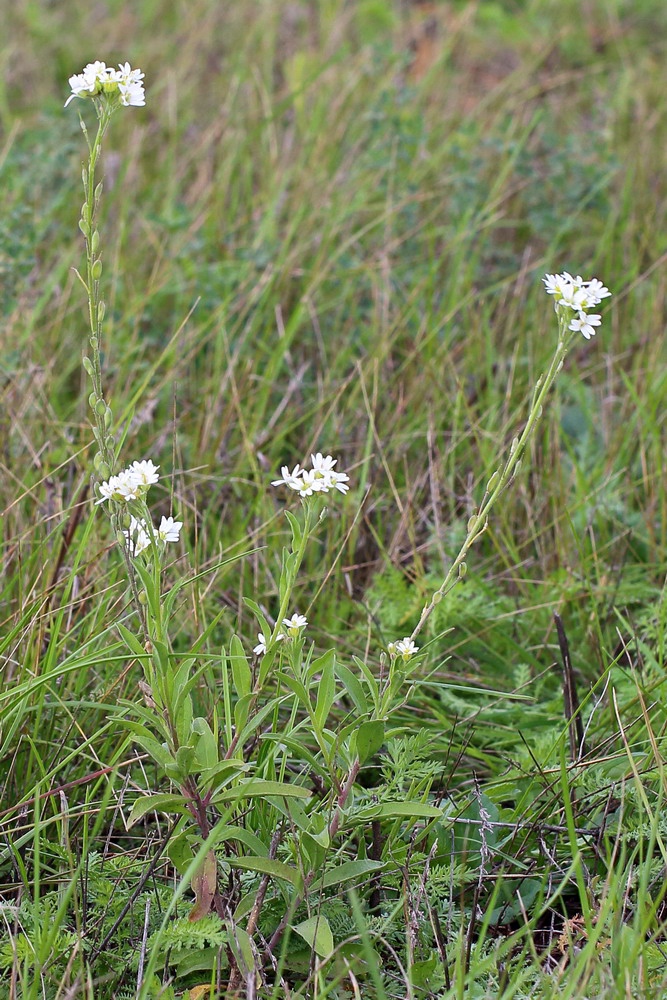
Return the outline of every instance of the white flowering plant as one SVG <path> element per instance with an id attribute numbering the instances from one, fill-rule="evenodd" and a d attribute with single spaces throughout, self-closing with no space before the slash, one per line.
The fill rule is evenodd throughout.
<path id="1" fill-rule="evenodd" d="M 253 982 L 273 966 L 287 928 L 315 942 L 308 916 L 298 923 L 294 916 L 316 906 L 315 890 L 339 890 L 350 878 L 370 878 L 387 864 L 382 859 L 343 854 L 369 823 L 394 822 L 406 814 L 404 801 L 373 802 L 359 782 L 360 770 L 380 752 L 428 651 L 415 642 L 436 606 L 465 575 L 467 552 L 486 530 L 492 510 L 514 480 L 554 382 L 577 335 L 591 339 L 603 319 L 595 309 L 611 294 L 601 281 L 564 273 L 545 275 L 544 284 L 557 312 L 558 330 L 552 362 L 533 390 L 524 427 L 487 483 L 479 506 L 469 519 L 464 542 L 410 634 L 370 651 L 368 658 L 350 657 L 333 648 L 317 653 L 311 623 L 315 614 L 303 592 L 301 571 L 307 546 L 328 512 L 327 504 L 344 504 L 354 497 L 355 483 L 330 453 L 314 452 L 303 466 L 291 456 L 271 484 L 271 496 L 286 519 L 290 535 L 279 560 L 273 615 L 258 601 L 244 600 L 256 620 L 252 638 L 229 634 L 217 662 L 223 695 L 207 702 L 198 687 L 203 648 L 213 629 L 208 627 L 186 652 L 176 652 L 171 636 L 177 598 L 189 580 L 181 579 L 165 590 L 165 567 L 170 546 L 178 546 L 184 522 L 164 513 L 156 523 L 149 506 L 150 491 L 160 483 L 161 469 L 151 458 L 136 460 L 120 471 L 113 413 L 104 392 L 101 348 L 106 307 L 100 293 L 103 264 L 98 218 L 103 185 L 95 179 L 102 141 L 112 118 L 121 108 L 145 106 L 144 73 L 124 62 L 115 69 L 98 60 L 71 77 L 67 104 L 94 105 L 99 124 L 93 141 L 81 119 L 90 157 L 83 171 L 84 200 L 79 225 L 86 244 L 86 270 L 79 276 L 87 294 L 90 353 L 82 361 L 91 381 L 90 404 L 96 448 L 93 464 L 95 505 L 107 513 L 126 568 L 132 611 L 115 624 L 130 658 L 143 666 L 142 703 L 121 704 L 117 724 L 128 727 L 137 745 L 155 762 L 169 787 L 152 789 L 134 802 L 127 825 L 143 822 L 155 811 L 174 816 L 172 849 L 183 878 L 173 905 L 190 884 L 195 896 L 192 921 L 215 913 L 226 936 L 229 996 L 237 995 L 242 982 Z M 283 909 L 268 930 L 259 934 L 260 915 L 271 879 L 281 884 L 272 901 Z M 317 947 L 331 957 L 334 940 L 325 914 L 320 913 Z M 442 819 L 441 807 L 421 802 L 419 816 L 429 823 Z M 241 872 L 254 875 L 253 891 L 241 900 Z M 160 951 L 153 949 L 147 970 L 153 969 Z M 222 891 L 222 875 L 233 888 Z"/>

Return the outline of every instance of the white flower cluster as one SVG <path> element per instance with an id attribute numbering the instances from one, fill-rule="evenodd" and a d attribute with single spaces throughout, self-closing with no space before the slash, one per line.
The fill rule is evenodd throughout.
<path id="1" fill-rule="evenodd" d="M 414 642 L 409 636 L 403 639 L 395 642 L 388 643 L 387 650 L 391 657 L 401 657 L 406 662 L 414 655 L 418 652 L 418 648 Z"/>
<path id="2" fill-rule="evenodd" d="M 72 92 L 66 103 L 65 108 L 76 97 L 85 98 L 98 96 L 102 94 L 112 95 L 117 94 L 122 105 L 127 106 L 145 106 L 145 96 L 143 80 L 144 74 L 140 69 L 132 69 L 129 63 L 119 64 L 119 70 L 106 66 L 105 62 L 97 61 L 87 65 L 80 74 L 76 74 L 69 78 L 69 84 Z"/>
<path id="3" fill-rule="evenodd" d="M 595 328 L 601 324 L 601 315 L 588 312 L 612 293 L 596 278 L 585 281 L 579 276 L 574 277 L 566 271 L 561 274 L 547 274 L 543 279 L 547 293 L 554 296 L 555 310 L 568 310 L 575 314 L 568 324 L 568 329 L 582 334 L 586 340 L 595 335 Z"/>
<path id="4" fill-rule="evenodd" d="M 337 459 L 317 453 L 316 455 L 311 455 L 312 465 L 311 469 L 302 468 L 297 464 L 291 473 L 288 466 L 283 466 L 281 470 L 282 478 L 271 482 L 272 486 L 286 485 L 297 492 L 302 496 L 310 496 L 315 493 L 327 493 L 334 488 L 343 494 L 349 492 L 349 477 L 344 473 L 335 471 L 334 467 L 337 463 Z"/>
<path id="5" fill-rule="evenodd" d="M 122 530 L 131 555 L 136 556 L 146 550 L 151 545 L 151 537 L 147 523 L 145 519 L 138 519 L 131 515 L 129 529 Z M 153 533 L 157 542 L 165 543 L 172 542 L 178 542 L 183 522 L 175 521 L 173 517 L 167 518 L 163 516 L 157 529 L 153 528 Z"/>
<path id="6" fill-rule="evenodd" d="M 302 631 L 308 624 L 306 616 L 295 613 L 289 618 L 284 618 L 281 623 L 287 628 L 287 635 L 280 631 L 276 637 L 276 641 L 281 641 L 287 638 L 298 638 Z M 258 633 L 258 644 L 253 648 L 253 652 L 259 656 L 263 656 L 267 650 L 267 640 L 263 633 Z"/>
<path id="7" fill-rule="evenodd" d="M 159 477 L 158 472 L 159 466 L 155 466 L 150 460 L 134 461 L 131 466 L 99 485 L 99 498 L 95 504 L 100 504 L 108 500 L 113 500 L 117 502 L 125 502 L 140 499 L 144 496 L 150 486 L 158 481 Z"/>

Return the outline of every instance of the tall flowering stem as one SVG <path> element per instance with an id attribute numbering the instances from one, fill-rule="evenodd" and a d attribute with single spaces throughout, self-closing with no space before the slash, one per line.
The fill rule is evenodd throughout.
<path id="1" fill-rule="evenodd" d="M 105 134 L 115 111 L 122 106 L 143 106 L 145 99 L 141 70 L 133 70 L 127 62 L 116 70 L 99 61 L 87 65 L 81 73 L 70 77 L 71 94 L 65 106 L 75 99 L 92 100 L 97 116 L 97 131 L 92 142 L 85 122 L 80 115 L 80 123 L 88 148 L 88 162 L 82 169 L 84 196 L 79 226 L 85 240 L 86 256 L 85 278 L 78 274 L 87 292 L 90 356 L 84 355 L 83 365 L 91 380 L 92 390 L 88 398 L 93 415 L 93 431 L 98 449 L 93 460 L 94 476 L 98 483 L 111 476 L 117 459 L 113 429 L 113 413 L 104 396 L 101 365 L 101 343 L 105 304 L 100 295 L 100 281 L 102 274 L 102 259 L 97 221 L 102 193 L 102 182 L 96 182 L 96 171 Z M 134 604 L 142 624 L 142 631 L 147 639 L 146 617 L 135 579 L 131 555 L 131 545 L 125 544 L 123 519 L 117 499 L 127 499 L 102 495 L 102 499 L 111 499 L 109 517 L 117 539 L 121 542 Z"/>
<path id="2" fill-rule="evenodd" d="M 558 318 L 558 341 L 555 353 L 546 374 L 540 376 L 534 390 L 527 420 L 521 434 L 513 439 L 505 464 L 495 471 L 488 482 L 479 509 L 468 521 L 466 538 L 440 586 L 423 609 L 417 624 L 410 637 L 413 642 L 441 600 L 465 576 L 467 569 L 466 558 L 470 549 L 488 527 L 490 513 L 505 490 L 511 485 L 519 471 L 523 454 L 542 416 L 543 405 L 563 365 L 566 354 L 578 331 L 588 340 L 595 334 L 595 327 L 599 326 L 601 316 L 587 312 L 612 293 L 596 278 L 586 282 L 565 272 L 560 275 L 547 275 L 544 279 L 546 291 L 554 297 L 554 304 Z"/>
<path id="3" fill-rule="evenodd" d="M 81 118 L 81 127 L 87 142 L 89 153 L 88 163 L 82 170 L 84 197 L 79 225 L 84 237 L 86 252 L 86 278 L 85 283 L 88 299 L 89 340 L 91 349 L 91 357 L 84 357 L 84 366 L 91 379 L 93 389 L 88 399 L 94 416 L 94 432 L 98 448 L 94 461 L 95 473 L 99 479 L 105 479 L 112 473 L 115 462 L 115 450 L 112 429 L 113 414 L 103 395 L 100 350 L 105 304 L 100 295 L 100 283 L 102 268 L 99 231 L 96 226 L 102 191 L 102 182 L 96 183 L 96 170 L 104 136 L 113 115 L 114 107 L 107 101 L 95 101 L 98 118 L 98 129 L 92 143 L 85 122 Z"/>

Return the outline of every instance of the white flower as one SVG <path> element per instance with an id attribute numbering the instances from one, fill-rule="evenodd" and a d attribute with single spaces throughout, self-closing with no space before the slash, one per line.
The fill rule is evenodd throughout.
<path id="1" fill-rule="evenodd" d="M 594 328 L 600 325 L 601 321 L 601 315 L 597 314 L 587 314 L 583 311 L 568 324 L 568 329 L 577 332 L 581 332 L 585 339 L 590 339 L 596 332 Z"/>
<path id="2" fill-rule="evenodd" d="M 324 474 L 330 472 L 337 463 L 337 460 L 332 458 L 330 455 L 324 456 L 319 452 L 315 455 L 311 455 L 312 468 L 314 472 Z"/>
<path id="3" fill-rule="evenodd" d="M 327 493 L 334 488 L 343 494 L 349 492 L 349 477 L 344 473 L 335 471 L 334 467 L 338 461 L 329 455 L 325 456 L 319 452 L 311 456 L 312 464 L 312 469 L 306 469 L 297 464 L 291 473 L 288 466 L 283 466 L 281 470 L 282 478 L 271 482 L 272 486 L 285 485 L 304 496 L 310 496 L 316 493 Z"/>
<path id="4" fill-rule="evenodd" d="M 284 618 L 281 623 L 286 626 L 288 635 L 294 638 L 298 637 L 300 634 L 300 630 L 305 628 L 308 624 L 307 618 L 303 615 L 295 613 L 291 618 Z"/>
<path id="5" fill-rule="evenodd" d="M 311 470 L 302 470 L 300 477 L 289 483 L 290 487 L 298 492 L 303 496 L 309 496 L 316 492 L 327 492 L 328 487 L 325 484 L 325 480 L 317 476 L 315 472 Z"/>
<path id="6" fill-rule="evenodd" d="M 123 535 L 125 536 L 127 545 L 131 555 L 137 556 L 147 549 L 151 543 L 150 536 L 147 529 L 147 525 L 145 519 L 137 519 L 131 515 L 129 529 L 123 529 Z"/>
<path id="7" fill-rule="evenodd" d="M 418 652 L 418 648 L 414 642 L 410 637 L 406 637 L 396 642 L 390 642 L 387 647 L 390 656 L 395 657 L 400 656 L 406 662 L 415 654 Z"/>
<path id="8" fill-rule="evenodd" d="M 159 467 L 154 465 L 151 460 L 142 460 L 141 462 L 135 461 L 127 471 L 133 476 L 137 484 L 141 486 L 147 487 L 157 482 L 159 479 L 158 471 Z"/>
<path id="9" fill-rule="evenodd" d="M 254 654 L 264 656 L 267 650 L 266 640 L 265 637 L 262 633 L 258 633 L 258 644 L 252 649 Z"/>
<path id="10" fill-rule="evenodd" d="M 107 481 L 100 484 L 99 487 L 100 498 L 95 502 L 98 504 L 110 499 L 119 502 L 126 502 L 137 499 L 141 494 L 141 485 L 132 474 L 130 470 L 124 470 L 124 471 L 112 477 Z"/>
<path id="11" fill-rule="evenodd" d="M 329 474 L 329 485 L 343 494 L 346 494 L 350 488 L 347 484 L 349 481 L 349 477 L 344 473 L 332 471 Z"/>
<path id="12" fill-rule="evenodd" d="M 556 310 L 568 309 L 577 314 L 569 322 L 568 329 L 580 333 L 587 339 L 595 335 L 595 328 L 601 324 L 601 315 L 586 312 L 612 293 L 596 278 L 585 281 L 578 275 L 574 277 L 566 271 L 558 275 L 547 274 L 543 279 L 547 293 L 553 295 Z"/>
<path id="13" fill-rule="evenodd" d="M 132 81 L 128 83 L 120 82 L 118 88 L 120 95 L 120 103 L 124 106 L 145 106 L 145 93 L 143 83 Z"/>
<path id="14" fill-rule="evenodd" d="M 152 461 L 146 460 L 139 462 L 135 461 L 129 468 L 114 476 L 99 485 L 99 498 L 95 504 L 101 504 L 106 500 L 112 500 L 122 503 L 137 499 L 144 496 L 150 485 L 158 481 L 159 477 L 158 472 L 159 467 L 153 465 Z"/>
<path id="15" fill-rule="evenodd" d="M 160 539 L 165 542 L 178 542 L 182 526 L 182 522 L 175 521 L 173 517 L 167 518 L 163 516 L 157 532 Z"/>
<path id="16" fill-rule="evenodd" d="M 612 294 L 602 282 L 595 278 L 589 281 L 587 287 L 588 296 L 591 301 L 591 304 L 598 304 L 604 298 Z"/>
<path id="17" fill-rule="evenodd" d="M 299 486 L 293 484 L 298 483 L 303 470 L 301 468 L 299 464 L 297 464 L 291 473 L 288 466 L 281 467 L 281 472 L 282 478 L 271 482 L 272 486 L 286 485 L 294 489 L 298 489 Z"/>
<path id="18" fill-rule="evenodd" d="M 144 86 L 142 82 L 144 75 L 141 70 L 131 68 L 129 63 L 120 64 L 117 71 L 100 60 L 87 65 L 82 72 L 69 78 L 69 84 L 72 92 L 65 105 L 66 106 L 76 97 L 84 98 L 93 97 L 103 94 L 111 96 L 118 95 L 121 105 L 145 106 Z"/>
<path id="19" fill-rule="evenodd" d="M 267 648 L 267 641 L 265 637 L 262 633 L 258 633 L 258 644 L 253 649 L 253 653 L 259 656 L 265 655 Z M 280 641 L 284 640 L 285 636 L 281 631 L 276 637 L 276 641 Z"/>

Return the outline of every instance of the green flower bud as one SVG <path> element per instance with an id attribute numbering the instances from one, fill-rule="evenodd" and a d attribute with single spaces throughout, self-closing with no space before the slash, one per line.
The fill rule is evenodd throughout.
<path id="1" fill-rule="evenodd" d="M 489 480 L 486 489 L 490 494 L 495 489 L 498 484 L 500 477 L 500 470 L 496 470 Z"/>

